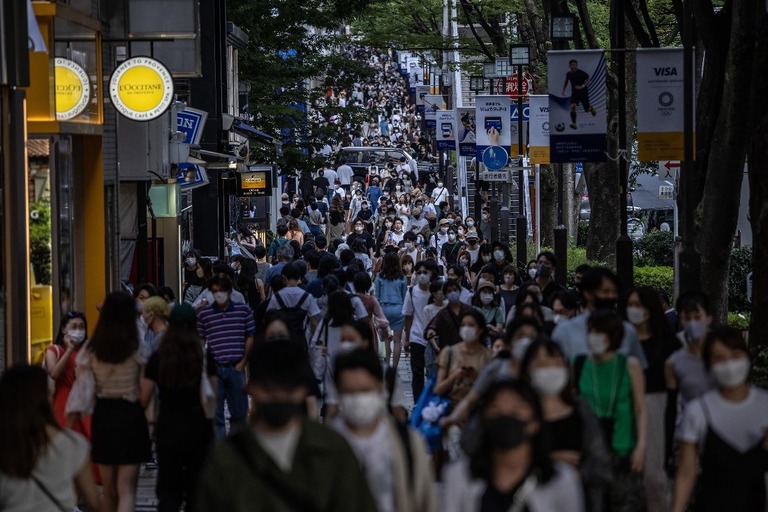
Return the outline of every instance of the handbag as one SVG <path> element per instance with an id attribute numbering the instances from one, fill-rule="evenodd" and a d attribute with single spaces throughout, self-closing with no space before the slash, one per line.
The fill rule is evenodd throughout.
<path id="1" fill-rule="evenodd" d="M 96 389 L 95 378 L 90 365 L 89 339 L 80 350 L 76 359 L 75 370 L 76 377 L 65 406 L 65 414 L 75 413 L 85 416 L 90 416 L 93 412 L 95 404 Z"/>
<path id="2" fill-rule="evenodd" d="M 200 384 L 200 396 L 201 406 L 206 419 L 214 419 L 216 415 L 217 403 L 217 398 L 209 377 L 207 370 L 207 354 L 204 348 L 203 353 L 203 359 L 202 372 Z"/>
<path id="3" fill-rule="evenodd" d="M 442 396 L 437 394 L 434 389 L 437 382 L 437 375 L 430 377 L 411 413 L 409 424 L 420 433 L 426 442 L 429 452 L 432 453 L 442 450 L 442 430 L 439 424 L 440 420 L 446 416 L 450 411 L 452 403 L 450 398 Z M 448 368 L 450 368 L 452 353 L 451 347 L 448 347 Z"/>
<path id="4" fill-rule="evenodd" d="M 316 379 L 319 382 L 323 381 L 328 365 L 328 354 L 323 350 L 328 348 L 328 324 L 330 320 L 324 319 L 322 324 L 319 328 L 318 338 L 316 342 L 309 345 L 309 357 L 311 366 Z M 324 331 L 324 345 L 320 340 L 320 336 L 322 336 Z"/>

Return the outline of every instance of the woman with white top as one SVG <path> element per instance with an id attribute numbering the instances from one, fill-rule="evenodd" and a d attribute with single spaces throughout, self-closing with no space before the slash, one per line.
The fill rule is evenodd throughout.
<path id="1" fill-rule="evenodd" d="M 39 367 L 17 366 L 8 370 L 0 379 L 0 410 L 3 416 L 0 425 L 0 510 L 11 512 L 59 512 L 63 510 L 75 510 L 78 493 L 90 510 L 98 510 L 98 498 L 90 467 L 88 442 L 81 434 L 60 428 L 48 399 L 48 387 L 46 371 Z"/>
<path id="2" fill-rule="evenodd" d="M 553 463 L 545 439 L 542 408 L 535 392 L 524 382 L 513 380 L 502 380 L 491 386 L 481 399 L 477 414 L 481 423 L 480 439 L 468 457 L 446 467 L 443 478 L 444 486 L 443 512 L 464 512 L 524 510 L 531 512 L 582 512 L 584 508 L 583 495 L 577 472 L 565 463 Z"/>
<path id="3" fill-rule="evenodd" d="M 721 511 L 736 512 L 764 512 L 766 508 L 766 492 L 765 475 L 768 470 L 768 393 L 747 383 L 750 366 L 748 347 L 740 332 L 734 328 L 724 326 L 713 328 L 705 338 L 702 355 L 706 368 L 715 378 L 718 387 L 687 404 L 676 436 L 680 444 L 680 460 L 676 476 L 672 510 L 676 512 L 685 512 L 698 478 L 692 510 L 699 512 Z"/>

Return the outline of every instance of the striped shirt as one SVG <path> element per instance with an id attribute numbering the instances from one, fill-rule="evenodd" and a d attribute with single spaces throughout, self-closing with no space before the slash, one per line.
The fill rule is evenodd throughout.
<path id="1" fill-rule="evenodd" d="M 199 334 L 206 342 L 217 364 L 235 364 L 242 360 L 244 355 L 246 338 L 253 335 L 255 331 L 255 323 L 252 312 L 249 306 L 244 304 L 237 304 L 230 301 L 227 308 L 223 311 L 215 304 L 200 310 L 197 317 L 197 329 Z"/>

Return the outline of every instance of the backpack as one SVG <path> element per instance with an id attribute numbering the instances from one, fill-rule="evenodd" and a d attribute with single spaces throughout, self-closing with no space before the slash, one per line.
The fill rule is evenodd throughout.
<path id="1" fill-rule="evenodd" d="M 307 349 L 307 341 L 305 333 L 305 321 L 307 317 L 307 311 L 301 307 L 311 294 L 305 292 L 295 306 L 291 307 L 286 306 L 279 292 L 276 292 L 274 295 L 279 307 L 278 317 L 284 321 L 289 330 L 290 338 L 295 341 L 299 341 L 304 348 Z"/>

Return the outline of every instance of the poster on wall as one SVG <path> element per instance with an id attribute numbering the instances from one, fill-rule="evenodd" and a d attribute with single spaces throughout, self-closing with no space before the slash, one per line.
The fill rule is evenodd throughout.
<path id="1" fill-rule="evenodd" d="M 476 156 L 479 162 L 483 162 L 489 169 L 496 170 L 507 165 L 511 141 L 510 96 L 477 96 L 475 109 L 477 126 L 476 137 Z"/>
<path id="2" fill-rule="evenodd" d="M 550 163 L 550 140 L 549 101 L 547 95 L 531 95 L 529 99 L 529 129 L 530 135 L 529 156 L 531 164 L 546 164 Z"/>
<path id="3" fill-rule="evenodd" d="M 441 95 L 434 95 L 428 94 L 422 99 L 424 106 L 424 114 L 425 124 L 428 129 L 436 129 L 436 115 L 438 111 L 447 109 L 445 98 Z"/>
<path id="4" fill-rule="evenodd" d="M 472 158 L 476 156 L 476 117 L 475 108 L 457 108 L 457 136 L 459 155 Z"/>
<path id="5" fill-rule="evenodd" d="M 655 48 L 653 49 L 638 49 L 636 54 L 637 74 L 637 120 L 638 160 L 646 161 L 682 160 L 684 156 L 684 119 L 683 98 L 684 94 L 683 75 L 683 48 Z"/>
<path id="6" fill-rule="evenodd" d="M 426 104 L 425 100 L 426 96 L 430 94 L 431 88 L 429 85 L 416 85 L 416 105 L 418 113 L 424 113 Z"/>
<path id="7" fill-rule="evenodd" d="M 407 73 L 409 81 L 410 89 L 414 92 L 417 85 L 421 85 L 423 82 L 423 72 L 420 59 L 417 57 L 408 57 L 407 62 Z"/>
<path id="8" fill-rule="evenodd" d="M 588 162 L 601 162 L 606 160 L 607 140 L 606 103 L 606 67 L 605 52 L 601 50 L 548 51 L 549 101 L 550 143 L 550 158 L 553 163 Z"/>

